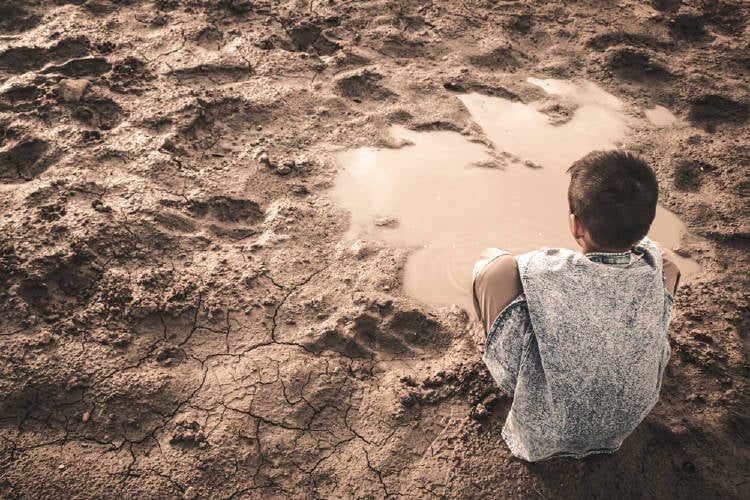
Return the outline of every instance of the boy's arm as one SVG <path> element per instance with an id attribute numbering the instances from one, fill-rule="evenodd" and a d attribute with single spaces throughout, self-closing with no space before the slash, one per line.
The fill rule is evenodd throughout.
<path id="1" fill-rule="evenodd" d="M 473 290 L 475 311 L 483 326 L 486 334 L 499 314 L 517 297 L 523 292 L 516 260 L 512 255 L 498 249 L 490 248 L 482 252 L 480 259 L 475 265 L 474 269 Z"/>
<path id="2" fill-rule="evenodd" d="M 485 335 L 485 340 L 482 344 L 482 359 L 501 390 L 510 395 L 515 392 L 516 380 L 523 352 L 530 333 L 530 323 L 527 311 L 517 308 L 511 311 L 498 328 L 493 342 L 486 346 L 486 336 L 493 324 L 502 311 L 522 293 L 522 289 L 517 262 L 513 256 L 500 250 L 492 248 L 484 250 L 474 268 L 473 278 L 473 287 L 474 303 L 477 315 L 482 323 Z"/>
<path id="3" fill-rule="evenodd" d="M 663 269 L 666 281 L 667 289 L 672 296 L 674 296 L 679 285 L 681 274 L 679 269 L 675 262 L 675 257 L 673 252 L 659 243 L 655 242 L 661 254 L 663 262 Z"/>

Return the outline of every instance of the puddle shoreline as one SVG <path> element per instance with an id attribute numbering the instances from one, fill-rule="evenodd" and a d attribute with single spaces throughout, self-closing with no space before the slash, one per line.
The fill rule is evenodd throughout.
<path id="1" fill-rule="evenodd" d="M 373 239 L 398 247 L 415 248 L 405 266 L 403 287 L 407 294 L 431 306 L 459 305 L 471 312 L 471 270 L 482 249 L 495 246 L 516 255 L 544 246 L 578 249 L 567 228 L 567 168 L 575 160 L 594 150 L 617 148 L 629 133 L 621 101 L 592 83 L 574 84 L 562 81 L 528 79 L 549 93 L 551 99 L 572 105 L 574 112 L 566 122 L 554 124 L 549 116 L 535 107 L 537 103 L 525 104 L 473 93 L 459 96 L 475 122 L 494 145 L 494 149 L 470 140 L 457 132 L 441 131 L 416 132 L 400 126 L 390 127 L 391 136 L 405 145 L 395 149 L 360 148 L 339 153 L 336 158 L 342 168 L 337 175 L 331 194 L 333 201 L 351 211 L 351 225 L 346 237 Z M 678 244 L 685 228 L 679 218 L 660 206 L 649 236 L 670 248 Z M 685 277 L 700 270 L 696 262 L 680 257 L 678 263 Z M 646 115 L 652 122 L 668 120 L 667 111 L 656 108 L 656 115 Z"/>

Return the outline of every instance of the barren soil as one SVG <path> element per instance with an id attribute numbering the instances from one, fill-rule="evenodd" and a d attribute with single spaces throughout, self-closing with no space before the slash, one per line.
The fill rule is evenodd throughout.
<path id="1" fill-rule="evenodd" d="M 647 497 L 750 498 L 750 423 L 748 313 L 750 114 L 750 6 L 744 0 L 560 1 L 487 1 L 0 0 L 0 498 L 32 498 L 489 497 Z M 526 77 L 592 80 L 624 100 L 633 114 L 662 103 L 679 117 L 676 126 L 634 130 L 624 147 L 645 156 L 658 171 L 663 204 L 681 216 L 690 229 L 679 251 L 699 261 L 703 269 L 679 289 L 671 331 L 672 353 L 659 404 L 616 455 L 528 464 L 511 457 L 499 434 L 511 401 L 497 391 L 467 333 L 477 326 L 458 308 L 431 309 L 402 294 L 400 283 L 408 250 L 345 239 L 349 216 L 326 195 L 338 168 L 332 154 L 354 146 L 389 146 L 388 125 L 478 134 L 456 94 L 471 91 L 529 102 L 544 96 Z M 550 106 L 551 118 L 564 121 L 568 109 Z"/>

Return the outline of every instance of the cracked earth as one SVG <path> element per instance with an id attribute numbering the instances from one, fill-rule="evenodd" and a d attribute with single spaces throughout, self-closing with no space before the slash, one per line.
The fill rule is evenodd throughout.
<path id="1" fill-rule="evenodd" d="M 453 1 L 33 0 L 0 2 L 0 498 L 151 498 L 620 497 L 750 498 L 750 400 L 748 396 L 748 243 L 750 10 L 744 1 L 669 0 L 605 2 Z M 633 117 L 661 103 L 679 118 L 675 127 L 633 129 L 624 146 L 650 160 L 661 182 L 661 203 L 682 217 L 689 229 L 677 250 L 703 267 L 679 289 L 671 331 L 672 355 L 658 406 L 615 455 L 527 464 L 511 457 L 499 434 L 511 401 L 494 386 L 469 335 L 478 325 L 459 307 L 430 308 L 403 294 L 400 287 L 408 250 L 345 238 L 349 215 L 327 197 L 336 171 L 335 152 L 359 146 L 396 147 L 386 130 L 395 123 L 417 130 L 449 130 L 487 142 L 455 95 L 473 91 L 529 103 L 546 97 L 526 77 L 592 80 L 623 100 Z M 569 103 L 551 102 L 545 108 L 555 122 L 567 120 Z"/>

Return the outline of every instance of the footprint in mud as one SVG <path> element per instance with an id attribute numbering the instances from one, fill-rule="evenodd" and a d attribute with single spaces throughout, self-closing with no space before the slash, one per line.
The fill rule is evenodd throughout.
<path id="1" fill-rule="evenodd" d="M 446 345 L 449 340 L 449 335 L 444 331 L 440 323 L 417 310 L 411 310 L 409 311 L 398 311 L 391 317 L 387 323 L 387 330 L 393 333 L 397 337 L 403 338 L 408 343 L 423 348 L 428 348 L 438 350 L 442 350 Z"/>
<path id="2" fill-rule="evenodd" d="M 310 23 L 304 23 L 287 30 L 287 33 L 292 43 L 291 51 L 306 52 L 312 49 L 319 55 L 332 55 L 342 47 L 339 44 L 331 40 L 324 35 L 320 27 Z"/>
<path id="3" fill-rule="evenodd" d="M 716 167 L 701 161 L 682 161 L 676 166 L 674 174 L 674 186 L 681 191 L 696 192 L 700 190 L 706 174 L 716 171 Z"/>
<path id="4" fill-rule="evenodd" d="M 475 66 L 509 72 L 513 72 L 522 65 L 519 61 L 527 59 L 526 55 L 519 51 L 514 49 L 509 43 L 508 45 L 499 47 L 489 52 L 470 57 L 469 62 Z"/>
<path id="5" fill-rule="evenodd" d="M 231 63 L 226 65 L 202 64 L 197 66 L 178 69 L 170 72 L 182 84 L 198 86 L 209 83 L 217 85 L 240 82 L 248 79 L 253 73 L 252 68 L 247 65 L 236 65 Z"/>
<path id="6" fill-rule="evenodd" d="M 606 66 L 610 69 L 622 79 L 638 81 L 647 80 L 657 82 L 662 82 L 674 77 L 670 71 L 662 64 L 656 61 L 652 54 L 648 50 L 627 46 L 622 47 L 614 47 L 605 51 Z"/>
<path id="7" fill-rule="evenodd" d="M 694 99 L 690 103 L 690 109 L 688 115 L 688 119 L 697 126 L 709 132 L 713 131 L 718 124 L 731 122 L 742 123 L 747 121 L 750 108 L 747 104 L 719 95 L 711 94 L 707 94 Z"/>
<path id="8" fill-rule="evenodd" d="M 309 346 L 312 350 L 331 350 L 352 358 L 365 358 L 380 357 L 384 354 L 394 357 L 408 357 L 421 356 L 428 352 L 442 352 L 450 342 L 450 336 L 440 323 L 417 310 L 398 311 L 386 319 L 366 313 L 362 313 L 351 320 L 345 332 L 334 329 L 328 330 L 318 339 Z"/>
<path id="9" fill-rule="evenodd" d="M 22 134 L 20 130 L 13 126 L 11 126 L 9 121 L 0 120 L 0 148 L 4 147 L 8 142 L 18 138 Z"/>
<path id="10" fill-rule="evenodd" d="M 31 29 L 38 25 L 41 21 L 42 17 L 34 13 L 29 12 L 25 7 L 15 0 L 4 0 L 0 2 L 0 33 L 17 33 Z"/>
<path id="11" fill-rule="evenodd" d="M 60 314 L 73 305 L 85 303 L 96 292 L 96 286 L 100 279 L 102 274 L 101 268 L 92 265 L 93 255 L 73 255 L 56 261 L 36 263 L 40 268 L 40 275 L 24 279 L 20 284 L 17 293 L 33 310 L 46 316 Z"/>
<path id="12" fill-rule="evenodd" d="M 521 102 L 521 98 L 515 93 L 502 86 L 484 84 L 476 81 L 451 81 L 443 84 L 443 88 L 448 91 L 461 94 L 470 93 L 475 93 L 482 94 L 487 96 L 503 98 L 515 102 Z M 393 120 L 393 123 L 405 123 L 408 119 L 402 120 Z"/>
<path id="13" fill-rule="evenodd" d="M 169 230 L 182 233 L 194 233 L 197 229 L 197 225 L 193 220 L 178 213 L 166 209 L 157 211 L 152 214 L 156 223 Z"/>
<path id="14" fill-rule="evenodd" d="M 199 217 L 212 217 L 222 222 L 229 222 L 236 223 L 240 222 L 254 224 L 263 219 L 263 213 L 259 206 L 256 202 L 249 200 L 232 198 L 224 196 L 215 196 L 203 201 L 191 201 L 188 205 L 188 210 Z"/>
<path id="15" fill-rule="evenodd" d="M 348 73 L 336 80 L 336 92 L 343 97 L 354 98 L 367 98 L 377 100 L 383 100 L 395 95 L 392 91 L 382 86 L 378 83 L 383 77 L 381 74 L 367 70 L 359 70 Z"/>
<path id="16" fill-rule="evenodd" d="M 207 226 L 217 236 L 226 237 L 237 240 L 246 238 L 258 232 L 253 226 L 263 220 L 264 214 L 259 205 L 254 201 L 223 196 L 216 196 L 203 200 L 192 200 L 188 202 L 178 202 L 171 200 L 160 200 L 161 206 L 189 211 L 193 218 L 209 219 Z M 199 226 L 192 218 L 173 212 L 162 210 L 153 214 L 157 223 L 171 230 L 188 233 L 196 231 Z"/>
<path id="17" fill-rule="evenodd" d="M 0 94 L 0 112 L 9 110 L 13 110 L 17 112 L 23 112 L 32 110 L 37 108 L 39 104 L 39 99 L 43 97 L 44 92 L 38 85 L 14 85 Z"/>
<path id="18" fill-rule="evenodd" d="M 662 39 L 646 34 L 618 30 L 600 34 L 593 36 L 586 41 L 586 46 L 598 51 L 603 51 L 608 48 L 615 46 L 642 46 L 657 49 L 662 49 L 671 45 L 672 41 L 668 39 Z"/>
<path id="19" fill-rule="evenodd" d="M 20 142 L 14 146 L 0 151 L 0 182 L 10 183 L 30 180 L 38 176 L 48 168 L 48 155 L 49 145 L 46 141 L 36 138 L 30 138 Z"/>
<path id="20" fill-rule="evenodd" d="M 651 0 L 651 5 L 654 9 L 665 12 L 675 12 L 679 9 L 682 4 L 682 0 Z"/>
<path id="21" fill-rule="evenodd" d="M 59 73 L 73 78 L 86 77 L 95 77 L 107 72 L 113 67 L 105 58 L 97 57 L 84 58 L 72 59 L 61 65 L 50 66 L 44 69 L 41 73 Z"/>
<path id="22" fill-rule="evenodd" d="M 51 62 L 61 62 L 69 59 L 82 57 L 88 54 L 91 48 L 88 38 L 81 36 L 73 38 L 65 38 L 50 48 L 34 47 L 11 47 L 0 53 L 0 70 L 8 73 L 19 74 L 38 69 Z"/>
<path id="23" fill-rule="evenodd" d="M 409 34 L 405 34 L 400 32 L 386 33 L 377 43 L 379 52 L 387 56 L 399 58 L 418 58 L 427 56 L 428 52 L 423 41 Z"/>
<path id="24" fill-rule="evenodd" d="M 114 62 L 109 77 L 111 90 L 120 93 L 130 93 L 139 94 L 146 88 L 145 83 L 156 79 L 156 77 L 148 68 L 145 62 L 132 56 L 129 56 L 121 60 Z"/>
<path id="25" fill-rule="evenodd" d="M 276 118 L 276 104 L 259 104 L 237 98 L 224 98 L 208 102 L 199 100 L 197 104 L 192 104 L 181 111 L 175 120 L 184 149 L 205 149 L 213 147 L 217 142 L 217 137 L 221 137 L 231 131 L 231 135 L 236 134 L 236 130 L 244 130 L 251 134 L 257 133 L 257 127 L 266 125 Z"/>
<path id="26" fill-rule="evenodd" d="M 194 37 L 194 40 L 196 44 L 206 49 L 213 50 L 220 50 L 224 43 L 224 36 L 222 32 L 213 26 L 208 26 L 199 31 Z"/>
<path id="27" fill-rule="evenodd" d="M 371 358 L 373 355 L 369 347 L 360 340 L 348 337 L 337 330 L 328 330 L 322 334 L 319 339 L 306 345 L 305 348 L 318 353 L 328 350 L 338 353 L 349 358 Z"/>
<path id="28" fill-rule="evenodd" d="M 704 15 L 688 13 L 681 13 L 676 15 L 671 19 L 670 26 L 670 32 L 675 38 L 689 41 L 700 42 L 704 42 L 714 38 L 706 33 L 705 24 L 705 20 Z"/>

